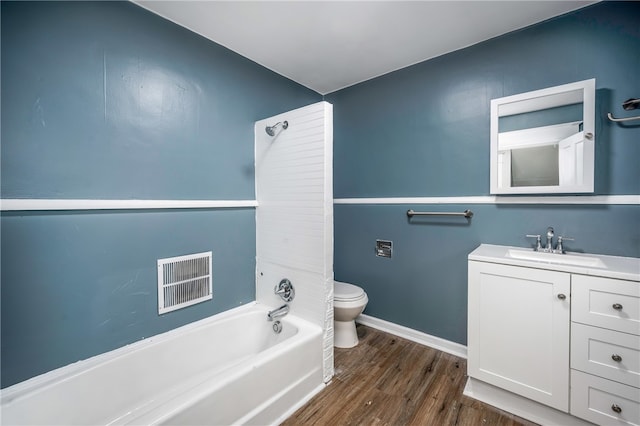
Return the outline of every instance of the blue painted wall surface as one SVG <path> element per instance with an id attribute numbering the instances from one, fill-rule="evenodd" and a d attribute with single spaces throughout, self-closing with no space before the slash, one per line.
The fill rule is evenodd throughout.
<path id="1" fill-rule="evenodd" d="M 334 106 L 334 194 L 335 198 L 367 197 L 489 196 L 489 111 L 490 99 L 596 77 L 597 96 L 595 193 L 601 195 L 640 194 L 640 125 L 615 125 L 605 117 L 610 110 L 618 116 L 631 115 L 620 107 L 627 98 L 640 96 L 640 2 L 604 2 L 594 6 L 394 72 L 326 96 Z M 640 208 L 636 206 L 567 206 L 461 205 L 412 206 L 336 205 L 334 210 L 335 230 L 335 278 L 359 284 L 368 292 L 370 301 L 364 313 L 466 345 L 467 270 L 466 255 L 482 243 L 529 246 L 525 234 L 544 232 L 549 225 L 556 227 L 557 234 L 575 237 L 576 241 L 566 245 L 569 250 L 640 257 Z M 406 219 L 406 209 L 442 211 L 472 209 L 476 214 L 469 224 L 463 219 Z M 388 239 L 394 242 L 393 259 L 375 257 L 375 239 Z"/>
<path id="2" fill-rule="evenodd" d="M 321 100 L 321 96 L 207 40 L 127 2 L 2 2 L 2 121 L 1 198 L 127 199 L 254 199 L 253 121 Z M 253 209 L 212 210 L 4 213 L 1 219 L 1 278 L 2 388 L 47 371 L 255 300 L 255 222 Z M 156 259 L 208 250 L 213 250 L 214 300 L 158 317 L 156 287 Z"/>

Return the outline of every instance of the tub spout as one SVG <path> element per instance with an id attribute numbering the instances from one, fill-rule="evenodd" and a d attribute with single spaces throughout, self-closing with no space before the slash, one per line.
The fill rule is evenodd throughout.
<path id="1" fill-rule="evenodd" d="M 289 311 L 289 304 L 285 304 L 280 307 L 274 310 L 268 312 L 268 321 L 272 321 L 281 317 L 285 316 Z"/>

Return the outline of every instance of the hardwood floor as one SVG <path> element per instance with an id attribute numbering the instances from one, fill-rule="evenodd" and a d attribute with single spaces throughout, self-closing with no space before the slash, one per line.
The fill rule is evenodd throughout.
<path id="1" fill-rule="evenodd" d="M 530 426 L 535 424 L 462 395 L 466 379 L 466 360 L 362 325 L 358 325 L 359 345 L 351 349 L 335 349 L 335 376 L 329 385 L 284 422 L 282 426 L 307 425 L 445 425 Z"/>

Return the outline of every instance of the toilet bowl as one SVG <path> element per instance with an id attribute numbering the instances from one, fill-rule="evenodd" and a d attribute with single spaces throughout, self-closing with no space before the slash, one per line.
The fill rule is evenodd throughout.
<path id="1" fill-rule="evenodd" d="M 355 323 L 355 319 L 364 309 L 368 301 L 367 295 L 362 288 L 348 283 L 334 281 L 334 346 L 340 348 L 352 348 L 358 344 L 358 340 Z"/>

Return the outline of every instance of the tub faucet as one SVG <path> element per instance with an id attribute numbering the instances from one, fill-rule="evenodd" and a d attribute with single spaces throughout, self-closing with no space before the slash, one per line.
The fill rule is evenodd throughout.
<path id="1" fill-rule="evenodd" d="M 285 304 L 280 307 L 274 310 L 268 312 L 268 319 L 269 321 L 273 321 L 277 319 L 286 315 L 289 311 L 289 304 Z"/>

